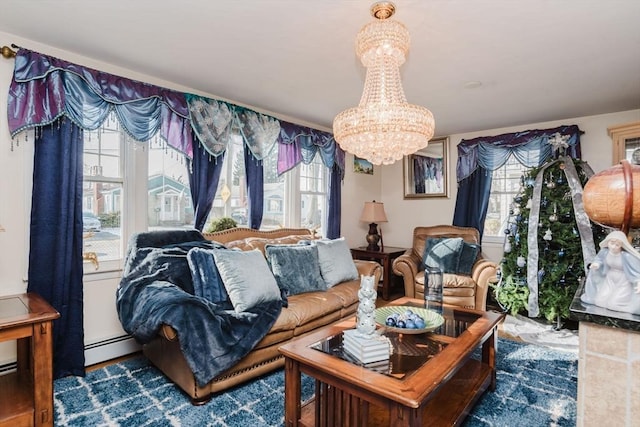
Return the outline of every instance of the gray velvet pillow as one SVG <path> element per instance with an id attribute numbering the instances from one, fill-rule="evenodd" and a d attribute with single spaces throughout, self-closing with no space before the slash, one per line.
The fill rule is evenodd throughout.
<path id="1" fill-rule="evenodd" d="M 358 279 L 359 275 L 351 254 L 351 252 L 344 238 L 339 238 L 332 240 L 318 240 L 314 242 L 318 249 L 318 257 L 322 276 L 328 288 L 346 281 Z"/>
<path id="2" fill-rule="evenodd" d="M 445 273 L 457 274 L 459 260 L 463 245 L 463 240 L 460 236 L 456 238 L 427 238 L 424 252 L 422 269 L 424 270 L 424 266 L 439 267 Z"/>
<path id="3" fill-rule="evenodd" d="M 476 244 L 468 243 L 463 241 L 462 245 L 462 249 L 460 255 L 458 263 L 457 273 L 464 275 L 471 275 L 471 271 L 478 255 L 480 251 L 480 246 Z"/>
<path id="4" fill-rule="evenodd" d="M 265 248 L 266 257 L 279 288 L 286 292 L 286 295 L 293 295 L 315 291 L 326 290 L 327 288 L 320 272 L 320 268 L 318 258 L 318 249 L 313 245 L 266 245 Z"/>
<path id="5" fill-rule="evenodd" d="M 269 268 L 265 258 L 259 250 L 244 251 L 228 250 L 220 250 L 213 253 L 217 267 L 227 292 L 236 312 L 243 312 L 262 303 L 275 300 L 281 300 L 281 294 L 275 279 Z"/>

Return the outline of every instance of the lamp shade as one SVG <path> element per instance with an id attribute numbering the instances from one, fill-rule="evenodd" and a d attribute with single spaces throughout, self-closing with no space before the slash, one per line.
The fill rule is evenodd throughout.
<path id="1" fill-rule="evenodd" d="M 365 202 L 365 203 L 360 219 L 360 221 L 368 223 L 375 223 L 388 222 L 387 216 L 386 216 L 383 203 L 379 202 L 371 201 L 373 202 Z"/>

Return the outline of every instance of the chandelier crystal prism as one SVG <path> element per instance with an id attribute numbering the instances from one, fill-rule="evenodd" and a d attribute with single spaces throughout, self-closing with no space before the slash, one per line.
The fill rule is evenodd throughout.
<path id="1" fill-rule="evenodd" d="M 433 137 L 435 124 L 432 113 L 424 107 L 407 103 L 400 75 L 400 67 L 404 62 L 409 49 L 410 37 L 408 30 L 403 24 L 389 18 L 395 13 L 395 6 L 389 2 L 378 2 L 371 6 L 371 13 L 377 19 L 363 27 L 358 34 L 356 40 L 356 52 L 362 63 L 367 68 L 363 93 L 358 106 L 340 112 L 335 118 L 333 124 L 334 138 L 343 150 L 377 165 L 392 163 L 427 146 L 429 140 Z"/>

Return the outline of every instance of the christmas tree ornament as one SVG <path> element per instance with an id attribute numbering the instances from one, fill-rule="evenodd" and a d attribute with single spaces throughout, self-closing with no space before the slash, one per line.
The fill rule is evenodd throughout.
<path id="1" fill-rule="evenodd" d="M 517 263 L 518 267 L 524 267 L 526 264 L 526 260 L 523 256 L 519 256 L 517 259 Z"/>
<path id="2" fill-rule="evenodd" d="M 547 188 L 552 189 L 553 189 L 556 187 L 556 183 L 554 182 L 553 175 L 554 174 L 550 173 L 549 177 L 546 183 Z"/>
<path id="3" fill-rule="evenodd" d="M 552 231 L 549 229 L 547 229 L 543 237 L 543 239 L 547 241 L 551 241 L 553 237 L 552 236 Z"/>
<path id="4" fill-rule="evenodd" d="M 563 258 L 565 256 L 565 252 L 564 248 L 561 248 L 558 252 L 558 256 L 559 258 Z"/>
<path id="5" fill-rule="evenodd" d="M 506 253 L 510 253 L 512 249 L 511 243 L 508 241 L 507 241 L 504 246 L 504 252 Z"/>
<path id="6" fill-rule="evenodd" d="M 553 211 L 552 215 L 549 216 L 549 221 L 553 223 L 558 221 L 557 209 L 557 205 L 554 203 Z"/>

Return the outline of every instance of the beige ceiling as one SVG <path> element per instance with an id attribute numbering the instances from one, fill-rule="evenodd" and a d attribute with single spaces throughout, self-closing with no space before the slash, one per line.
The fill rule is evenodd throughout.
<path id="1" fill-rule="evenodd" d="M 137 0 L 3 0 L 0 6 L 0 31 L 159 78 L 211 95 L 330 129 L 335 114 L 358 103 L 364 82 L 364 70 L 353 52 L 356 33 L 369 19 L 370 0 L 208 0 L 195 1 Z M 396 0 L 396 19 L 407 25 L 413 39 L 408 59 L 401 70 L 407 99 L 434 112 L 437 136 L 620 111 L 640 108 L 640 0 Z M 481 82 L 480 87 L 468 88 L 470 82 Z M 0 46 L 14 41 L 0 40 Z"/>

